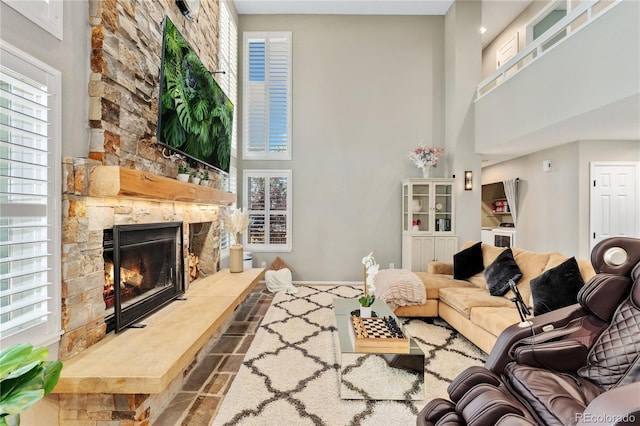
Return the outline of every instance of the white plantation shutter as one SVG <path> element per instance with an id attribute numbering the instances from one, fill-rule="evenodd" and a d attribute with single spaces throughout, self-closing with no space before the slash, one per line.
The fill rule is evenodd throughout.
<path id="1" fill-rule="evenodd" d="M 237 75 L 238 62 L 237 37 L 237 28 L 229 10 L 226 1 L 220 2 L 220 21 L 219 25 L 220 31 L 219 35 L 220 39 L 219 61 L 221 70 L 226 72 L 223 74 L 216 74 L 221 87 L 234 105 L 232 135 L 231 158 L 230 170 L 224 188 L 229 191 L 237 194 L 237 84 L 238 80 Z M 227 257 L 229 252 L 229 248 L 234 242 L 232 237 L 223 227 L 220 237 L 220 241 L 221 257 Z"/>
<path id="2" fill-rule="evenodd" d="M 220 41 L 219 61 L 221 70 L 226 72 L 223 74 L 219 74 L 218 79 L 221 86 L 235 107 L 237 103 L 237 32 L 236 25 L 228 9 L 226 2 L 220 2 L 220 31 L 219 35 Z"/>
<path id="3" fill-rule="evenodd" d="M 244 170 L 244 177 L 245 196 L 244 203 L 249 212 L 250 219 L 249 228 L 245 236 L 245 244 L 248 249 L 255 251 L 291 251 L 292 244 L 291 237 L 291 170 L 285 170 L 268 171 L 262 170 Z"/>
<path id="4" fill-rule="evenodd" d="M 60 73 L 4 42 L 0 42 L 0 165 L 0 337 L 3 347 L 19 342 L 46 345 L 58 340 L 60 333 L 60 216 L 60 116 Z"/>
<path id="5" fill-rule="evenodd" d="M 243 81 L 244 105 L 244 159 L 255 159 L 284 160 L 291 159 L 291 32 L 245 32 L 243 44 L 244 48 L 244 76 Z"/>

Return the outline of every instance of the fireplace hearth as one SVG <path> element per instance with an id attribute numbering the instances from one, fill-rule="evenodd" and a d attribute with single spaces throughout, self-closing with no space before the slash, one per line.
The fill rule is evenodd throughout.
<path id="1" fill-rule="evenodd" d="M 131 326 L 142 326 L 138 322 L 146 316 L 158 310 L 184 293 L 182 249 L 182 222 L 177 222 L 166 223 L 119 225 L 104 230 L 103 240 L 105 271 L 105 280 L 103 294 L 106 312 L 105 319 L 108 332 L 113 331 L 117 333 Z"/>

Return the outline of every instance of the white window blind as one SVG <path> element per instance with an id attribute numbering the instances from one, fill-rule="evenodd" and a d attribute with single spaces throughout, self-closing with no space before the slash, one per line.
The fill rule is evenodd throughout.
<path id="1" fill-rule="evenodd" d="M 237 105 L 237 58 L 238 54 L 237 47 L 237 28 L 225 1 L 220 2 L 220 13 L 219 34 L 220 44 L 219 59 L 220 67 L 225 73 L 219 75 L 220 84 L 223 89 L 233 104 Z"/>
<path id="2" fill-rule="evenodd" d="M 260 170 L 244 170 L 244 192 L 245 196 L 244 203 L 249 212 L 250 221 L 248 230 L 245 234 L 245 244 L 248 249 L 255 251 L 291 251 L 292 246 L 291 233 L 291 193 L 292 195 L 291 184 L 292 175 L 290 170 L 277 170 L 272 171 Z"/>
<path id="3" fill-rule="evenodd" d="M 0 183 L 0 335 L 2 346 L 20 342 L 46 345 L 55 342 L 60 336 L 60 241 L 60 135 L 59 116 L 60 73 L 4 42 L 0 42 Z"/>
<path id="4" fill-rule="evenodd" d="M 244 159 L 291 160 L 291 32 L 245 32 L 243 43 L 244 48 L 243 89 L 244 97 L 243 108 L 243 133 Z"/>
<path id="5" fill-rule="evenodd" d="M 237 76 L 238 60 L 237 37 L 237 29 L 236 24 L 228 8 L 226 1 L 220 1 L 220 9 L 219 36 L 220 40 L 219 61 L 221 70 L 226 72 L 223 74 L 216 74 L 220 84 L 234 106 L 232 136 L 231 159 L 230 169 L 228 177 L 225 182 L 223 187 L 229 191 L 237 194 L 237 84 L 238 80 Z M 228 257 L 229 248 L 233 243 L 233 239 L 223 226 L 220 236 L 220 244 L 221 258 Z"/>

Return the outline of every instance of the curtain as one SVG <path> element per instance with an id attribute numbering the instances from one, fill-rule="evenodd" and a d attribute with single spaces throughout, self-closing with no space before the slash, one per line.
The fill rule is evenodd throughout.
<path id="1" fill-rule="evenodd" d="M 519 178 L 503 180 L 504 189 L 507 200 L 511 213 L 514 225 L 517 227 L 517 217 L 518 195 L 518 191 Z"/>

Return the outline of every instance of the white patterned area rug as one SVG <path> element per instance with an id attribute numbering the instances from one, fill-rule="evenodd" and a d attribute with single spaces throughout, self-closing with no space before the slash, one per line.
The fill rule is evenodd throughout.
<path id="1" fill-rule="evenodd" d="M 339 372 L 340 367 L 335 346 L 336 330 L 332 301 L 335 297 L 352 298 L 359 296 L 361 288 L 341 285 L 306 285 L 297 287 L 299 291 L 293 295 L 278 293 L 267 312 L 241 367 L 214 420 L 212 425 L 326 425 L 331 426 L 392 424 L 397 425 L 415 425 L 417 414 L 430 399 L 447 396 L 446 389 L 451 380 L 467 366 L 484 364 L 486 355 L 440 319 L 428 320 L 400 318 L 425 353 L 425 399 L 406 401 L 344 400 L 340 398 Z"/>

